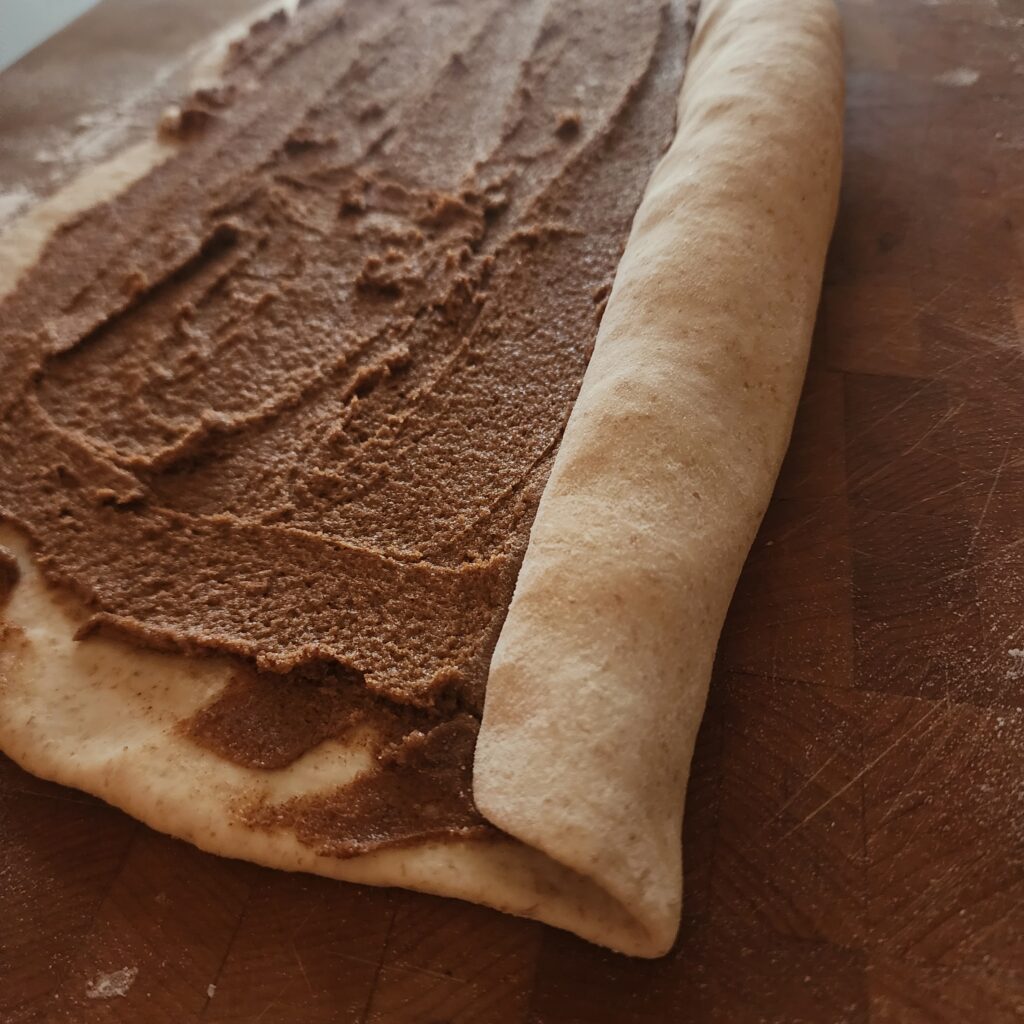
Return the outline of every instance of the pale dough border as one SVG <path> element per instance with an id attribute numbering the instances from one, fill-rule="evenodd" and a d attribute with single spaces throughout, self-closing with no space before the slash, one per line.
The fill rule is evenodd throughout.
<path id="1" fill-rule="evenodd" d="M 517 839 L 496 843 L 433 844 L 342 861 L 318 856 L 287 833 L 254 833 L 233 816 L 239 800 L 329 787 L 358 769 L 358 754 L 327 743 L 283 772 L 245 772 L 179 738 L 173 724 L 225 684 L 226 670 L 217 662 L 139 651 L 100 638 L 71 642 L 81 612 L 43 587 L 18 537 L 6 530 L 4 541 L 18 549 L 25 576 L 15 589 L 0 646 L 0 748 L 36 774 L 88 790 L 159 829 L 221 854 L 370 884 L 396 885 L 468 899 L 547 922 L 632 955 L 657 956 L 669 949 L 678 928 L 682 887 L 680 831 L 686 779 L 722 619 L 786 447 L 805 365 L 827 243 L 836 209 L 841 147 L 842 65 L 838 19 L 831 0 L 704 0 L 682 94 L 678 137 L 652 177 L 623 257 L 586 377 L 541 504 L 512 606 L 493 660 L 475 768 L 475 795 L 484 814 Z M 37 257 L 50 230 L 73 209 L 109 198 L 166 154 L 144 150 L 97 171 L 29 215 L 0 246 L 0 288 Z"/>

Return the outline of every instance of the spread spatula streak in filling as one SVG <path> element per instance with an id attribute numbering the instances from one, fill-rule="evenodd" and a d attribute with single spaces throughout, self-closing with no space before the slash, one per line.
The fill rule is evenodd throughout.
<path id="1" fill-rule="evenodd" d="M 260 764 L 269 744 L 266 702 L 290 735 L 274 749 L 277 765 L 368 718 L 389 725 L 375 771 L 390 781 L 359 780 L 344 815 L 298 801 L 286 812 L 338 855 L 445 831 L 484 830 L 469 793 L 468 773 L 490 656 L 508 605 L 540 492 L 580 383 L 628 230 L 650 172 L 672 137 L 688 29 L 684 17 L 654 0 L 594 2 L 336 3 L 319 0 L 288 24 L 277 18 L 234 48 L 223 85 L 190 98 L 169 128 L 184 136 L 183 150 L 121 197 L 70 224 L 2 309 L 0 472 L 3 513 L 27 530 L 46 576 L 85 597 L 93 614 L 86 627 L 192 653 L 228 652 L 247 662 L 230 692 L 184 727 L 188 736 L 241 764 Z M 380 801 L 393 790 L 403 796 L 382 816 Z M 420 779 L 432 796 L 412 800 Z M 431 772 L 410 770 L 427 757 Z"/>

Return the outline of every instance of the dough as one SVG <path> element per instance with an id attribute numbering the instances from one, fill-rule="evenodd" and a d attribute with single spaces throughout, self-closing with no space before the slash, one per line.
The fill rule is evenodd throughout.
<path id="1" fill-rule="evenodd" d="M 282 769 L 242 767 L 191 741 L 179 725 L 230 685 L 230 661 L 149 650 L 98 633 L 74 640 L 89 611 L 44 584 L 20 533 L 5 527 L 3 541 L 17 556 L 21 574 L 7 603 L 0 653 L 0 747 L 33 773 L 93 792 L 153 826 L 220 854 L 372 884 L 397 885 L 464 898 L 544 921 L 628 954 L 657 957 L 669 949 L 678 928 L 682 885 L 680 830 L 686 779 L 721 622 L 785 450 L 803 374 L 838 189 L 842 106 L 841 52 L 837 15 L 829 0 L 766 4 L 758 0 L 705 0 L 680 101 L 678 135 L 650 181 L 616 276 L 590 364 L 537 512 L 516 591 L 491 664 L 472 778 L 476 805 L 501 834 L 423 842 L 344 858 L 324 856 L 288 829 L 253 828 L 244 809 L 332 790 L 367 767 L 366 747 L 355 738 L 322 743 Z"/>

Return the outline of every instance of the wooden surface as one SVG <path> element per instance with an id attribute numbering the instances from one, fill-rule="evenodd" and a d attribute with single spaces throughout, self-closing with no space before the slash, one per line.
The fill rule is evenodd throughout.
<path id="1" fill-rule="evenodd" d="M 864 1022 L 894 1024 L 1020 1021 L 1024 1015 L 1024 254 L 1024 10 L 1016 0 L 849 0 L 843 5 L 849 53 L 847 158 L 841 212 L 828 268 L 815 347 L 792 449 L 729 615 L 688 797 L 685 844 L 687 894 L 681 938 L 671 955 L 658 962 L 629 961 L 542 926 L 444 899 L 353 886 L 221 860 L 154 833 L 93 799 L 34 779 L 0 758 L 0 1021 L 351 1022 L 398 1024 L 661 1024 L 665 1022 Z M 75 50 L 73 29 L 0 79 L 0 123 L 34 76 L 52 79 Z M 124 969 L 125 995 L 90 999 L 105 976 Z M 5 127 L 3 172 L 17 163 Z M 114 48 L 111 75 L 133 56 Z"/>

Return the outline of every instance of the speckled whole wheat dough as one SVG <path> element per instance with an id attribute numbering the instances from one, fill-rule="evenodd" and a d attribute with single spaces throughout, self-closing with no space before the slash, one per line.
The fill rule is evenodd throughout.
<path id="1" fill-rule="evenodd" d="M 71 639 L 84 613 L 44 587 L 19 536 L 2 527 L 0 541 L 15 550 L 22 568 L 0 634 L 0 747 L 31 772 L 94 793 L 149 824 L 212 852 L 363 883 L 400 886 L 467 899 L 544 921 L 625 953 L 650 957 L 665 953 L 678 930 L 682 890 L 680 829 L 686 780 L 721 622 L 785 450 L 804 370 L 825 254 L 836 206 L 841 149 L 842 69 L 838 19 L 831 0 L 704 0 L 683 89 L 677 138 L 652 177 L 619 269 L 589 368 L 537 515 L 516 593 L 492 663 L 474 770 L 475 796 L 483 813 L 512 837 L 504 841 L 430 843 L 342 860 L 318 855 L 287 831 L 260 832 L 245 825 L 236 810 L 256 797 L 272 802 L 334 788 L 363 768 L 361 748 L 328 741 L 280 772 L 258 772 L 239 767 L 186 740 L 174 727 L 228 684 L 228 663 L 140 650 L 105 638 Z M 36 256 L 41 235 L 90 199 L 82 183 L 17 224 L 1 251 L 0 291 Z M 131 161 L 90 172 L 98 188 L 132 180 Z M 156 158 L 134 159 L 134 174 L 145 173 Z"/>

